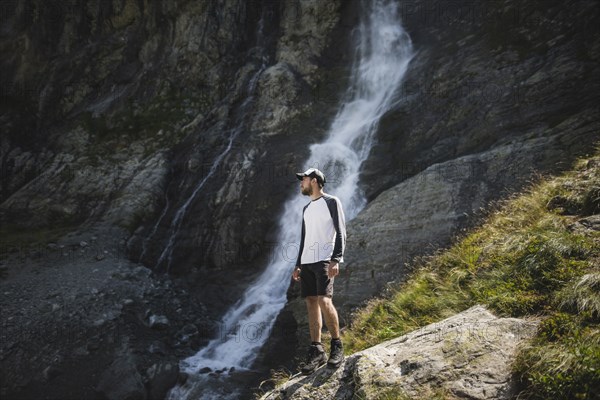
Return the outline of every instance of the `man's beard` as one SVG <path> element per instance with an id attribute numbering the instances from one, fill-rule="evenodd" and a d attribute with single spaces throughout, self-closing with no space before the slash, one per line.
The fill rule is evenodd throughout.
<path id="1" fill-rule="evenodd" d="M 301 193 L 308 196 L 312 195 L 313 191 L 311 186 L 307 187 L 302 187 L 301 189 Z"/>

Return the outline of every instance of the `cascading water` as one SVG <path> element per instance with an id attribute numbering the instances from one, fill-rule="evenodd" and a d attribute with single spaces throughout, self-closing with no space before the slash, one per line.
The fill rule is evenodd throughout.
<path id="1" fill-rule="evenodd" d="M 369 154 L 380 117 L 393 105 L 394 95 L 406 71 L 412 56 L 412 45 L 409 37 L 400 24 L 397 4 L 390 1 L 376 0 L 359 27 L 359 41 L 351 82 L 345 101 L 332 124 L 326 141 L 310 146 L 311 156 L 302 168 L 317 167 L 325 172 L 328 180 L 325 191 L 339 197 L 344 207 L 347 220 L 351 219 L 365 206 L 366 201 L 358 186 L 359 169 Z M 276 317 L 285 304 L 287 291 L 293 266 L 296 260 L 300 233 L 302 207 L 308 202 L 308 198 L 301 196 L 298 182 L 297 193 L 286 203 L 280 219 L 278 239 L 280 254 L 272 260 L 258 279 L 252 283 L 242 297 L 222 318 L 221 334 L 195 355 L 182 361 L 181 368 L 191 376 L 184 385 L 175 387 L 169 394 L 169 399 L 211 399 L 234 398 L 240 394 L 225 388 L 228 371 L 248 370 L 257 356 L 258 351 L 268 337 Z M 199 375 L 197 371 L 206 367 L 221 373 L 216 378 L 205 374 Z"/>

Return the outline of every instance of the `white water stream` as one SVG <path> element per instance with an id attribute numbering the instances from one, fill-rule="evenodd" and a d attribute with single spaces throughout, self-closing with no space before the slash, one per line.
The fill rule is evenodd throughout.
<path id="1" fill-rule="evenodd" d="M 366 201 L 357 184 L 360 167 L 369 154 L 380 118 L 393 106 L 395 94 L 407 69 L 413 53 L 410 38 L 401 26 L 397 4 L 391 1 L 374 0 L 364 14 L 360 25 L 357 52 L 349 87 L 343 103 L 331 126 L 325 142 L 310 145 L 311 156 L 300 170 L 315 166 L 324 172 L 328 181 L 324 192 L 339 196 L 348 222 L 365 206 Z M 213 371 L 220 371 L 221 383 L 230 370 L 240 371 L 249 370 L 259 350 L 269 336 L 273 323 L 286 302 L 286 295 L 297 254 L 300 237 L 302 208 L 310 199 L 300 194 L 299 182 L 292 174 L 290 181 L 295 187 L 296 194 L 286 202 L 279 224 L 278 252 L 260 276 L 248 288 L 238 301 L 222 318 L 221 327 L 222 334 L 193 356 L 181 361 L 180 368 L 191 376 L 186 383 L 171 390 L 168 397 L 172 400 L 187 399 L 212 399 L 235 398 L 236 393 L 209 382 L 211 376 L 197 373 L 200 369 L 208 367 Z"/>

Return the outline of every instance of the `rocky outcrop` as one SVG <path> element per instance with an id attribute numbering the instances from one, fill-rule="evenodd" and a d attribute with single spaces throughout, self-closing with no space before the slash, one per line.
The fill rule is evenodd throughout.
<path id="1" fill-rule="evenodd" d="M 129 399 L 133 399 L 146 400 L 146 395 L 141 375 L 140 375 L 136 368 L 135 362 L 131 354 L 125 351 L 123 355 L 117 358 L 102 375 L 97 390 L 110 400 Z"/>
<path id="2" fill-rule="evenodd" d="M 118 166 L 106 161 L 95 163 L 91 161 L 90 157 L 67 153 L 58 154 L 41 170 L 36 178 L 30 181 L 2 203 L 2 209 L 5 213 L 10 209 L 10 216 L 5 215 L 8 224 L 22 221 L 27 225 L 30 220 L 37 225 L 37 229 L 52 226 L 76 226 L 92 219 L 107 225 L 118 226 L 131 230 L 138 225 L 147 212 L 155 208 L 156 199 L 162 197 L 161 188 L 165 185 L 166 170 L 167 166 L 165 152 L 147 155 L 143 144 L 135 143 L 113 156 Z M 67 143 L 74 137 L 85 132 L 78 129 L 60 138 Z M 15 149 L 8 157 L 32 157 L 31 153 Z M 78 139 L 86 138 L 85 134 Z"/>
<path id="3" fill-rule="evenodd" d="M 342 313 L 346 315 L 366 300 L 380 293 L 393 281 L 402 281 L 408 271 L 407 265 L 416 255 L 423 255 L 450 244 L 453 237 L 475 221 L 475 217 L 483 215 L 483 210 L 491 201 L 507 196 L 514 190 L 527 184 L 528 179 L 539 171 L 547 171 L 555 168 L 556 160 L 564 156 L 565 148 L 573 148 L 586 140 L 587 128 L 580 132 L 574 126 L 571 131 L 546 138 L 526 138 L 495 147 L 488 151 L 461 157 L 429 167 L 424 171 L 383 192 L 366 207 L 349 225 L 347 259 L 343 272 L 336 280 L 336 301 Z"/>
<path id="4" fill-rule="evenodd" d="M 520 345 L 534 335 L 537 325 L 535 321 L 496 317 L 480 306 L 476 306 L 443 321 L 426 326 L 416 331 L 346 357 L 345 361 L 335 370 L 324 367 L 308 376 L 296 376 L 263 396 L 262 400 L 289 399 L 376 399 L 386 395 L 392 398 L 432 398 L 437 395 L 459 399 L 509 399 L 516 394 L 511 374 L 511 364 Z"/>

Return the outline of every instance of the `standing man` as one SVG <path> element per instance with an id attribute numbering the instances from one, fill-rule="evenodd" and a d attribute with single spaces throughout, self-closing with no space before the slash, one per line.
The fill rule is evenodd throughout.
<path id="1" fill-rule="evenodd" d="M 338 315 L 332 301 L 334 277 L 339 274 L 339 265 L 343 260 L 346 239 L 345 218 L 340 200 L 336 197 L 323 192 L 323 187 L 326 181 L 324 174 L 316 168 L 311 168 L 304 172 L 296 174 L 301 183 L 301 193 L 310 197 L 312 201 L 304 207 L 303 212 L 302 232 L 298 257 L 293 274 L 293 280 L 301 282 L 301 293 L 306 302 L 308 313 L 310 334 L 312 342 L 310 347 L 307 361 L 302 370 L 302 374 L 309 374 L 325 363 L 327 359 L 321 340 L 322 315 L 331 335 L 331 353 L 327 362 L 330 367 L 338 367 L 344 357 L 340 335 Z"/>

